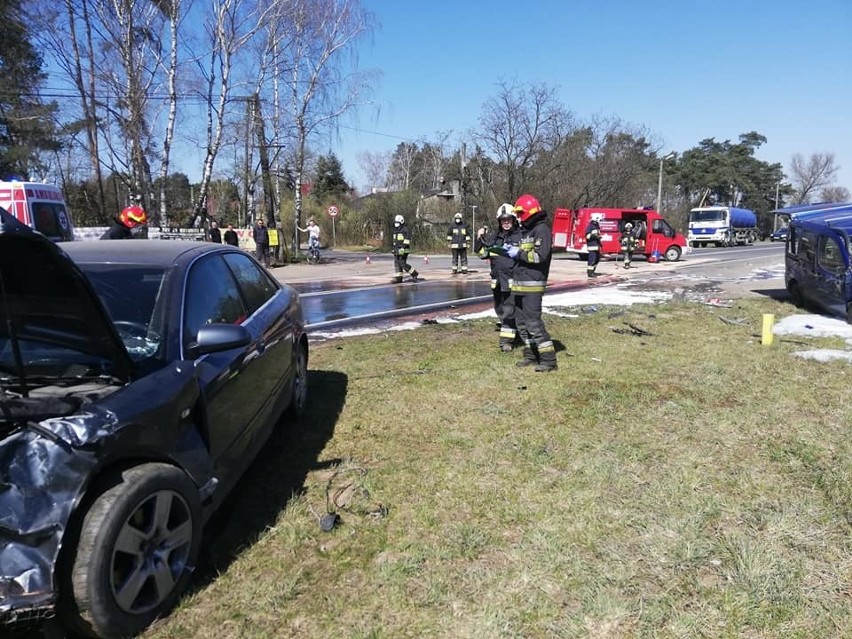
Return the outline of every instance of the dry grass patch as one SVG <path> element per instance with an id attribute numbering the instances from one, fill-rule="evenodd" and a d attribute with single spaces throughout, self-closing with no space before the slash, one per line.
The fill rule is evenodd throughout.
<path id="1" fill-rule="evenodd" d="M 282 432 L 239 489 L 242 495 L 224 516 L 229 525 L 250 531 L 221 552 L 216 569 L 171 617 L 150 632 L 149 637 L 692 637 L 818 637 L 852 635 L 850 543 L 852 458 L 849 443 L 848 364 L 804 362 L 789 354 L 800 346 L 782 339 L 769 349 L 759 344 L 761 312 L 789 313 L 786 305 L 757 299 L 726 310 L 687 304 L 639 307 L 547 321 L 552 334 L 562 345 L 559 371 L 543 375 L 513 366 L 519 356 L 498 353 L 491 321 L 479 321 L 314 344 L 312 355 L 312 408 L 301 428 Z M 277 475 L 299 463 L 305 472 L 291 472 L 290 497 L 253 523 Z M 329 505 L 341 515 L 341 525 L 326 534 L 317 523 Z M 642 336 L 619 332 L 627 321 L 652 333 Z M 743 323 L 723 323 L 719 317 L 743 319 Z M 827 347 L 838 347 L 836 340 L 818 340 Z"/>

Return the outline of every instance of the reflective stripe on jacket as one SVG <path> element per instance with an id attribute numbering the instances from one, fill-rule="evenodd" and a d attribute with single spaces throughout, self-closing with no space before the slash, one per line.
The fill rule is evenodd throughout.
<path id="1" fill-rule="evenodd" d="M 521 228 L 519 245 L 520 251 L 516 259 L 512 275 L 511 290 L 515 293 L 544 293 L 546 286 L 552 255 L 552 244 L 551 231 L 546 218 L 546 214 L 542 214 L 530 229 Z"/>
<path id="2" fill-rule="evenodd" d="M 406 226 L 404 224 L 394 228 L 392 236 L 392 252 L 396 255 L 406 255 L 410 253 L 410 246 L 411 242 L 410 238 L 410 234 Z"/>
<path id="3" fill-rule="evenodd" d="M 450 243 L 450 248 L 455 249 L 468 248 L 469 244 L 469 232 L 466 224 L 462 223 L 463 224 L 452 224 L 449 228 L 447 234 L 447 242 Z"/>

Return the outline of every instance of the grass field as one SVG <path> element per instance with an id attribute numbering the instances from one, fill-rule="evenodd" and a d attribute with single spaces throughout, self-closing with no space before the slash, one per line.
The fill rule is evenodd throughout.
<path id="1" fill-rule="evenodd" d="M 559 371 L 542 374 L 514 367 L 519 354 L 500 354 L 492 321 L 481 320 L 312 344 L 311 409 L 299 427 L 282 427 L 211 526 L 196 590 L 146 637 L 462 638 L 637 637 L 852 637 L 852 465 L 848 364 L 805 361 L 791 354 L 803 346 L 790 338 L 760 345 L 761 313 L 792 314 L 793 307 L 769 300 L 744 300 L 727 309 L 684 303 L 602 310 L 573 319 L 545 318 L 559 345 Z M 321 531 L 320 518 L 333 510 L 340 522 L 330 533 Z M 844 349 L 839 339 L 820 339 L 811 344 Z M 628 324 L 644 329 L 649 335 L 634 335 Z"/>

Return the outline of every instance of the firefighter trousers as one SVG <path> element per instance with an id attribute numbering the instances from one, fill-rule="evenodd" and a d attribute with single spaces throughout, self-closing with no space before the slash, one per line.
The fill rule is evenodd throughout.
<path id="1" fill-rule="evenodd" d="M 514 293 L 515 303 L 515 317 L 518 333 L 524 343 L 524 360 L 551 368 L 556 368 L 557 365 L 555 347 L 542 319 L 542 307 L 543 293 L 532 293 L 522 294 Z"/>
<path id="2" fill-rule="evenodd" d="M 451 248 L 452 256 L 452 272 L 455 273 L 460 270 L 465 274 L 468 270 L 467 248 Z"/>
<path id="3" fill-rule="evenodd" d="M 507 345 L 511 346 L 514 343 L 517 333 L 515 317 L 515 303 L 513 295 L 511 291 L 502 289 L 498 283 L 493 286 L 492 290 L 494 301 L 494 308 L 500 324 L 499 343 L 500 346 Z"/>

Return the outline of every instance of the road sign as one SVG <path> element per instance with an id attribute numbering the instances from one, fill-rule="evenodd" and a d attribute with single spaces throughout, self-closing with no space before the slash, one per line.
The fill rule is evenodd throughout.
<path id="1" fill-rule="evenodd" d="M 339 211 L 337 207 L 333 205 L 332 205 L 328 207 L 328 215 L 332 217 L 332 218 L 336 217 L 339 213 Z"/>

